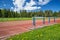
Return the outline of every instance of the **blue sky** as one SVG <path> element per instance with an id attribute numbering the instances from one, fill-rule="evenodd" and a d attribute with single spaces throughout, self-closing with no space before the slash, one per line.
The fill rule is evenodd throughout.
<path id="1" fill-rule="evenodd" d="M 19 10 L 22 10 L 24 8 L 26 11 L 28 8 L 29 10 L 33 10 L 34 9 L 34 10 L 53 10 L 53 11 L 59 11 L 60 10 L 60 0 L 47 0 L 47 1 L 45 1 L 45 4 L 39 2 L 39 0 L 34 0 L 32 1 L 32 0 L 26 0 L 25 1 L 23 0 L 22 1 L 20 0 L 20 1 L 17 1 L 17 0 L 16 1 L 15 0 L 0 0 L 0 9 L 2 9 L 2 8 L 6 8 L 6 9 L 13 9 L 13 10 L 19 11 Z M 44 2 L 44 0 L 43 1 Z M 34 1 L 34 2 L 33 1 Z M 22 3 L 22 4 L 21 4 Z M 24 3 L 24 4 L 23 4 Z M 32 4 L 31 4 L 32 3 Z M 23 5 L 23 6 L 22 5 Z M 30 9 L 29 8 L 30 8 Z"/>
<path id="2" fill-rule="evenodd" d="M 47 10 L 48 8 L 48 10 L 59 11 L 60 9 L 60 0 L 54 0 L 50 1 L 47 5 L 44 6 L 43 5 L 41 9 L 43 10 Z"/>

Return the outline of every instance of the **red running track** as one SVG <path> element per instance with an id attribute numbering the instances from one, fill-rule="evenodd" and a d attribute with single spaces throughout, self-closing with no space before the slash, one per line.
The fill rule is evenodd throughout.
<path id="1" fill-rule="evenodd" d="M 0 22 L 0 38 L 2 38 L 13 35 L 19 33 L 27 32 L 28 31 L 32 28 L 33 28 L 32 21 L 33 20 L 29 20 L 25 21 L 16 21 L 4 22 Z M 34 27 L 38 28 L 38 26 L 43 26 L 43 24 L 42 20 L 37 20 L 36 22 L 36 26 Z M 49 24 L 47 19 L 45 22 L 45 25 L 48 25 Z M 60 19 L 58 19 L 57 18 L 56 23 L 60 23 Z M 50 23 L 51 24 L 55 23 L 54 22 L 53 18 Z"/>

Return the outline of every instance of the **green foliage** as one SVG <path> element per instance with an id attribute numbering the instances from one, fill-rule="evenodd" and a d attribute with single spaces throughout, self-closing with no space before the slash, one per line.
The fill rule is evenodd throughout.
<path id="1" fill-rule="evenodd" d="M 60 40 L 60 24 L 54 24 L 56 25 L 46 26 L 43 28 L 36 29 L 28 32 L 26 32 L 22 34 L 18 34 L 14 36 L 10 36 L 12 37 L 5 39 L 8 40 Z"/>
<path id="2" fill-rule="evenodd" d="M 28 12 L 25 10 L 20 11 L 19 13 L 17 12 L 15 12 L 9 9 L 0 9 L 0 18 L 16 18 L 23 17 L 21 18 L 25 17 L 29 17 L 27 18 L 31 17 L 29 18 L 36 16 L 40 16 L 43 17 L 41 16 L 48 17 L 50 16 L 51 17 L 57 16 L 55 17 L 60 17 L 60 11 L 56 12 L 51 11 L 53 10 L 48 10 L 42 11 L 42 10 L 35 12 Z"/>
<path id="3" fill-rule="evenodd" d="M 50 10 L 45 10 L 44 14 L 45 14 L 46 17 L 52 17 L 53 16 L 53 12 Z"/>

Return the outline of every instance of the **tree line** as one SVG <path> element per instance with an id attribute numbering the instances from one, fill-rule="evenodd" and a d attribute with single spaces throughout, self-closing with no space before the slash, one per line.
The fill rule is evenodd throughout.
<path id="1" fill-rule="evenodd" d="M 53 12 L 52 10 L 48 10 L 42 11 L 42 10 L 35 12 L 28 12 L 25 10 L 23 10 L 19 12 L 15 11 L 17 12 L 15 12 L 9 9 L 0 9 L 0 18 L 14 18 L 27 17 L 35 17 L 33 16 L 42 17 L 55 17 L 53 16 L 58 17 L 60 17 L 60 11 L 56 12 L 57 11 Z"/>

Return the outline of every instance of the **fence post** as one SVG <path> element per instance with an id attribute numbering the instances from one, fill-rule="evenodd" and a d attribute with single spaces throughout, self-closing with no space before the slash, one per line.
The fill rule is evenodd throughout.
<path id="1" fill-rule="evenodd" d="M 50 25 L 50 17 L 48 17 L 48 22 Z"/>
<path id="2" fill-rule="evenodd" d="M 45 24 L 45 17 L 43 17 L 43 24 Z"/>
<path id="3" fill-rule="evenodd" d="M 54 18 L 54 24 L 56 21 L 55 16 Z"/>
<path id="4" fill-rule="evenodd" d="M 34 27 L 35 25 L 35 17 L 32 18 L 33 22 Z"/>

